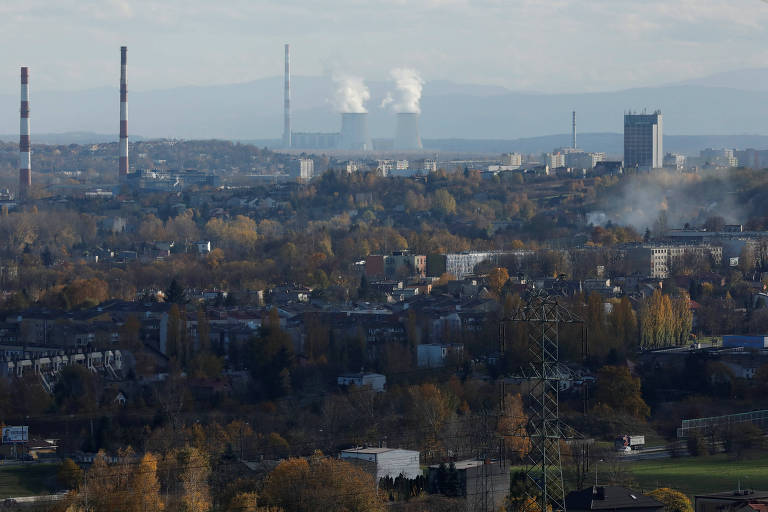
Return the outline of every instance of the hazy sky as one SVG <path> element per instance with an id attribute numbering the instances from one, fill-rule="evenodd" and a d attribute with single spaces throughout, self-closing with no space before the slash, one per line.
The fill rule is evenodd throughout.
<path id="1" fill-rule="evenodd" d="M 81 89 L 100 86 L 118 87 L 120 44 L 129 46 L 129 89 L 138 90 L 240 82 L 282 74 L 282 43 L 292 43 L 294 74 L 317 75 L 337 70 L 371 79 L 384 79 L 391 68 L 409 66 L 419 70 L 425 78 L 502 85 L 513 89 L 582 92 L 668 83 L 734 69 L 768 65 L 768 3 L 764 0 L 217 0 L 1 0 L 0 5 L 0 42 L 0 92 L 18 91 L 18 66 L 29 65 L 33 89 Z"/>

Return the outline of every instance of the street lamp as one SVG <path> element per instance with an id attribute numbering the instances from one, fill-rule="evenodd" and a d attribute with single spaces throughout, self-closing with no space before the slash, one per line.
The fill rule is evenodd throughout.
<path id="1" fill-rule="evenodd" d="M 604 459 L 600 459 L 595 462 L 595 487 L 599 486 L 598 485 L 598 464 L 600 463 L 604 463 L 605 461 Z"/>

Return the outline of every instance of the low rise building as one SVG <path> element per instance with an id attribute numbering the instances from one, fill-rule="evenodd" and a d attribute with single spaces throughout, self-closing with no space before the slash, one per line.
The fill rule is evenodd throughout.
<path id="1" fill-rule="evenodd" d="M 412 480 L 422 474 L 419 462 L 419 451 L 388 448 L 355 448 L 340 451 L 340 456 L 342 460 L 362 462 L 364 467 L 374 475 L 376 482 L 387 477 L 394 479 L 401 475 Z"/>
<path id="2" fill-rule="evenodd" d="M 361 387 L 368 386 L 373 390 L 377 392 L 383 392 L 386 384 L 386 376 L 381 374 L 373 373 L 364 373 L 360 373 L 340 375 L 337 379 L 337 384 L 340 386 L 353 386 Z"/>
<path id="3" fill-rule="evenodd" d="M 610 512 L 662 512 L 665 508 L 663 503 L 651 497 L 624 487 L 614 486 L 593 486 L 579 491 L 572 491 L 565 498 L 565 508 L 571 512 L 601 511 Z"/>
<path id="4" fill-rule="evenodd" d="M 417 346 L 417 366 L 420 368 L 437 368 L 445 366 L 448 360 L 455 358 L 458 362 L 463 355 L 464 347 L 462 344 L 421 344 Z"/>
<path id="5" fill-rule="evenodd" d="M 694 498 L 694 506 L 695 512 L 762 512 L 768 509 L 768 491 L 742 490 L 729 491 L 709 494 L 697 495 Z"/>

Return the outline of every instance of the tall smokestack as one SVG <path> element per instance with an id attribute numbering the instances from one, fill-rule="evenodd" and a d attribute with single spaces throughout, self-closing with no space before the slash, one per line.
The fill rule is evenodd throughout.
<path id="1" fill-rule="evenodd" d="M 23 198 L 28 197 L 31 186 L 31 155 L 30 142 L 29 101 L 29 91 L 28 87 L 29 79 L 28 67 L 21 67 L 20 130 L 19 157 L 19 195 Z"/>
<path id="2" fill-rule="evenodd" d="M 128 156 L 128 141 L 127 118 L 127 81 L 126 77 L 127 59 L 127 46 L 121 46 L 121 66 L 120 89 L 120 119 L 119 152 L 119 177 L 123 178 L 127 176 L 129 167 Z"/>
<path id="3" fill-rule="evenodd" d="M 419 114 L 414 112 L 402 112 L 397 114 L 397 121 L 394 145 L 394 150 L 418 150 L 422 149 L 422 143 L 419 134 L 418 126 Z"/>
<path id="4" fill-rule="evenodd" d="M 284 120 L 283 143 L 283 148 L 290 148 L 292 144 L 290 105 L 290 45 L 285 43 L 284 48 L 285 53 L 284 76 Z"/>
<path id="5" fill-rule="evenodd" d="M 577 148 L 576 133 L 576 111 L 572 111 L 572 148 L 575 149 Z"/>

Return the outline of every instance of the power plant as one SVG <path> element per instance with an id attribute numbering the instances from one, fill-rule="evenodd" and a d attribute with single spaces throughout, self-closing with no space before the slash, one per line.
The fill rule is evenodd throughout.
<path id="1" fill-rule="evenodd" d="M 122 46 L 120 50 L 121 54 L 120 96 L 120 114 L 119 137 L 119 176 L 122 180 L 128 174 L 129 167 L 128 156 L 127 113 L 127 80 L 126 76 L 127 60 L 127 46 Z"/>
<path id="2" fill-rule="evenodd" d="M 19 155 L 19 195 L 23 198 L 27 198 L 31 187 L 31 163 L 29 105 L 29 73 L 27 67 L 21 67 L 20 130 Z"/>
<path id="3" fill-rule="evenodd" d="M 285 43 L 284 48 L 285 55 L 284 72 L 284 126 L 282 143 L 283 147 L 287 149 L 291 148 L 292 142 L 290 106 L 290 45 Z"/>
<path id="4" fill-rule="evenodd" d="M 368 129 L 368 113 L 341 113 L 342 119 L 340 145 L 340 149 L 355 151 L 369 151 L 373 150 L 373 146 Z"/>
<path id="5" fill-rule="evenodd" d="M 400 151 L 413 151 L 422 149 L 422 143 L 419 134 L 418 126 L 419 114 L 412 112 L 403 112 L 397 114 L 397 122 L 394 143 L 394 149 Z"/>

